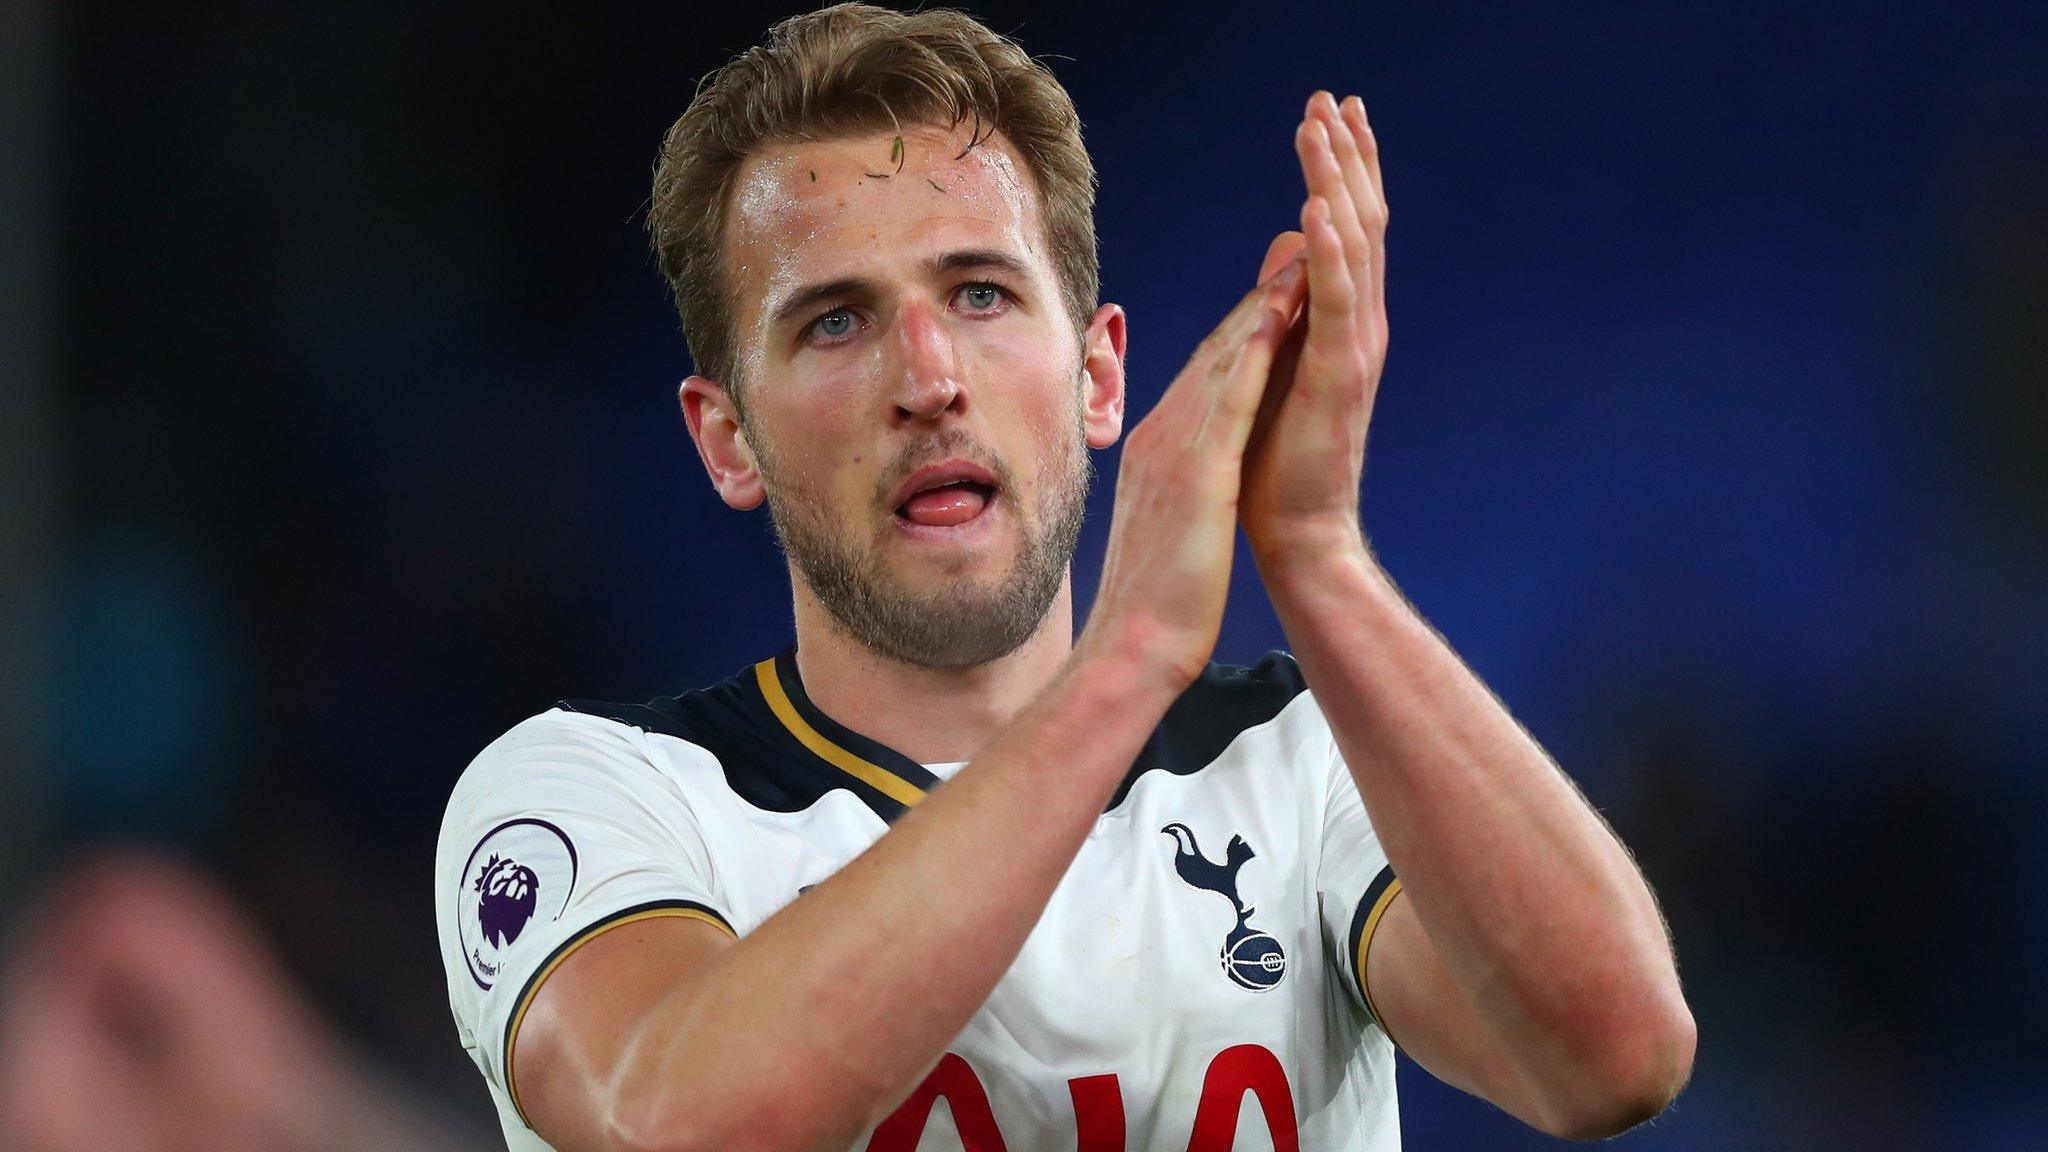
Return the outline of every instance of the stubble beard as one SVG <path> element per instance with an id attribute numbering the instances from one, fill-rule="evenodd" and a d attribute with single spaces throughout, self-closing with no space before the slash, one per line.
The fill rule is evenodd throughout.
<path id="1" fill-rule="evenodd" d="M 929 589 L 908 588 L 881 560 L 871 536 L 866 543 L 833 523 L 818 503 L 795 494 L 778 481 L 783 472 L 763 443 L 754 445 L 778 542 L 812 593 L 849 637 L 878 654 L 919 668 L 956 669 L 984 665 L 1014 652 L 1039 629 L 1063 585 L 1083 524 L 1093 470 L 1077 411 L 1076 434 L 1056 445 L 1039 474 L 1045 479 L 1035 516 L 1027 517 L 1018 505 L 1008 509 L 1018 523 L 1018 553 L 1009 571 L 990 585 L 967 579 L 948 579 Z M 973 459 L 973 443 L 955 428 L 914 446 L 887 476 L 902 476 L 913 450 L 917 465 L 955 455 Z M 997 477 L 1001 500 L 1017 500 L 1014 473 L 999 460 L 980 461 Z"/>

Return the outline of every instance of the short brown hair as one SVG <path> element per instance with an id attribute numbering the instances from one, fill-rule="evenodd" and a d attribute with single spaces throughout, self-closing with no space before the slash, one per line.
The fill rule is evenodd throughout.
<path id="1" fill-rule="evenodd" d="M 1027 164 L 1041 195 L 1046 238 L 1076 330 L 1084 329 L 1097 303 L 1099 275 L 1093 218 L 1095 175 L 1071 98 L 1050 72 L 1016 44 L 962 12 L 936 9 L 906 14 L 866 4 L 844 3 L 782 21 L 766 40 L 706 77 L 692 103 L 664 137 L 655 173 L 648 224 L 654 250 L 671 288 L 697 372 L 725 384 L 737 402 L 737 357 L 722 241 L 733 178 L 751 152 L 774 141 L 836 138 L 905 123 L 975 124 L 981 134 L 1001 132 Z"/>

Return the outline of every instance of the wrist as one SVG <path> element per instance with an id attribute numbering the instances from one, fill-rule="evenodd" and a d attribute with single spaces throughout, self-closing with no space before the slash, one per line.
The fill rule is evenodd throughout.
<path id="1" fill-rule="evenodd" d="M 1319 574 L 1379 569 L 1378 563 L 1358 521 L 1350 520 L 1308 527 L 1296 527 L 1283 531 L 1245 529 L 1253 557 L 1261 572 L 1269 581 L 1275 577 L 1307 577 Z"/>
<path id="2" fill-rule="evenodd" d="M 1144 621 L 1119 617 L 1113 622 L 1105 618 L 1092 619 L 1078 638 L 1068 664 L 1068 674 L 1083 691 L 1102 694 L 1130 705 L 1156 705 L 1161 714 L 1200 674 L 1200 664 L 1191 668 L 1184 658 L 1173 656 L 1185 646 L 1171 643 L 1161 630 Z"/>
<path id="3" fill-rule="evenodd" d="M 1397 602 L 1402 598 L 1360 531 L 1354 530 L 1348 533 L 1333 531 L 1317 537 L 1296 536 L 1283 544 L 1270 542 L 1253 547 L 1253 557 L 1270 596 L 1278 609 L 1296 605 L 1306 607 L 1330 598 L 1353 603 L 1359 594 L 1384 595 Z"/>

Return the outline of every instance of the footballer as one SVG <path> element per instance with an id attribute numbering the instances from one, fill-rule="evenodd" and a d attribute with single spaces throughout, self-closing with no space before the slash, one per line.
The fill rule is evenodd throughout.
<path id="1" fill-rule="evenodd" d="M 1384 244 L 1388 215 L 1375 139 L 1359 100 L 1315 93 L 1294 138 L 1307 189 L 1298 231 L 1276 237 L 1252 291 L 1219 323 L 1124 445 L 1100 590 L 1076 635 L 1070 577 L 1091 459 L 1124 433 L 1126 316 L 1098 299 L 1092 168 L 1069 96 L 1041 64 L 964 14 L 843 5 L 791 19 L 708 79 L 662 143 L 648 223 L 698 371 L 679 390 L 689 432 L 720 498 L 738 510 L 767 506 L 791 571 L 794 641 L 716 684 L 640 705 L 567 700 L 490 743 L 455 785 L 440 836 L 434 880 L 439 938 L 459 1036 L 488 1083 L 513 1152 L 699 1150 L 1398 1149 L 1394 1046 L 1439 1077 L 1559 1137 L 1609 1136 L 1662 1111 L 1689 1077 L 1696 1037 L 1659 909 L 1629 854 L 1545 753 L 1404 599 L 1367 546 L 1358 507 L 1367 430 L 1387 345 Z M 1246 668 L 1212 663 L 1240 526 L 1290 644 Z"/>

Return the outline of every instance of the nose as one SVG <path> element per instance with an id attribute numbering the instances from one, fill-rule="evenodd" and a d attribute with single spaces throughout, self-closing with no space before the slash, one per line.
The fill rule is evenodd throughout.
<path id="1" fill-rule="evenodd" d="M 912 301 L 900 314 L 897 335 L 900 369 L 895 375 L 893 403 L 900 420 L 933 421 L 948 411 L 958 412 L 964 405 L 955 346 L 942 318 L 922 301 Z"/>

